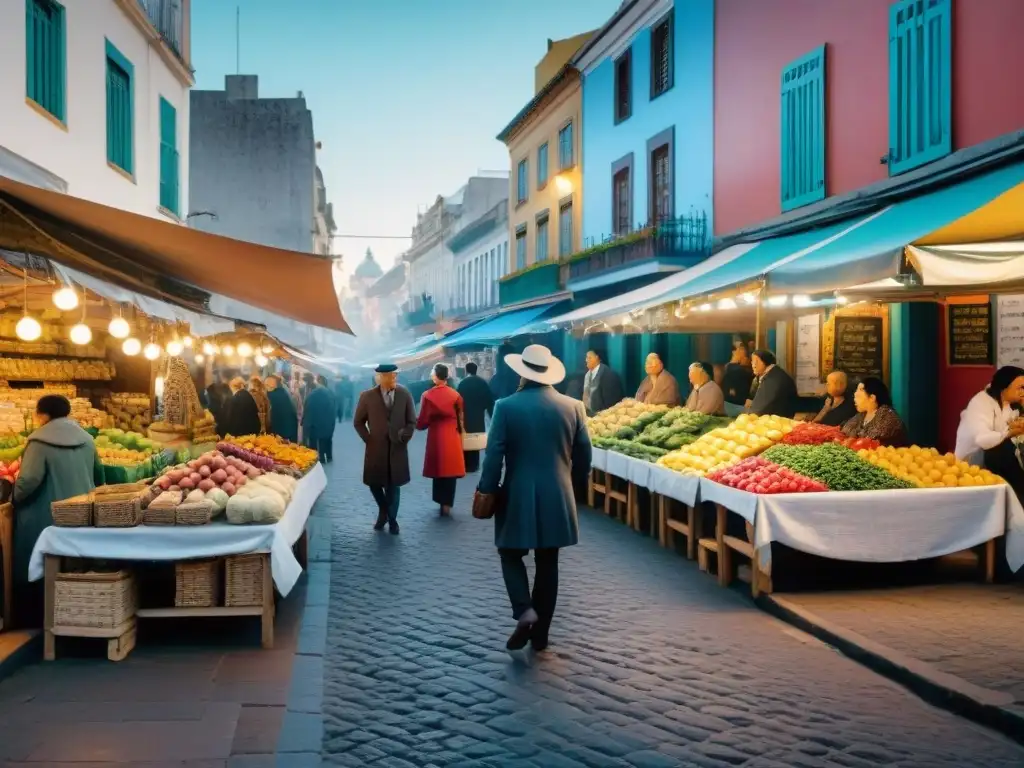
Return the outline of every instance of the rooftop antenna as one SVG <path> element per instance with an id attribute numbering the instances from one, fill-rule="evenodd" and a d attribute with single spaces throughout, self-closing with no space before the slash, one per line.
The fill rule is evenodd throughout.
<path id="1" fill-rule="evenodd" d="M 240 75 L 240 4 L 236 8 L 236 75 Z"/>

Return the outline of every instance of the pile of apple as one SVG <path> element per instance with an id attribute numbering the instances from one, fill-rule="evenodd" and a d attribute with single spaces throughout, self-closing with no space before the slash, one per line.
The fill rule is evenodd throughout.
<path id="1" fill-rule="evenodd" d="M 760 457 L 751 457 L 707 475 L 708 479 L 723 485 L 752 493 L 761 494 L 824 492 L 830 490 L 824 484 Z"/>
<path id="2" fill-rule="evenodd" d="M 196 490 L 207 492 L 216 488 L 222 490 L 230 497 L 249 481 L 255 479 L 263 474 L 263 470 L 235 456 L 225 456 L 217 450 L 200 456 L 184 465 L 180 465 L 168 470 L 153 483 L 162 490 L 180 490 L 186 493 Z"/>

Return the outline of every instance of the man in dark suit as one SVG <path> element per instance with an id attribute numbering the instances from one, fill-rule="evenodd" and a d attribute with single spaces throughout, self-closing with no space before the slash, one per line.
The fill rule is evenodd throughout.
<path id="1" fill-rule="evenodd" d="M 589 350 L 586 355 L 586 362 L 587 372 L 584 378 L 582 400 L 589 415 L 608 409 L 623 399 L 623 390 L 621 380 L 616 372 L 603 363 L 598 353 L 594 350 Z"/>
<path id="2" fill-rule="evenodd" d="M 557 598 L 559 549 L 578 543 L 578 524 L 573 483 L 589 476 L 591 466 L 591 448 L 583 405 L 559 393 L 552 387 L 565 377 L 564 365 L 545 347 L 531 344 L 520 354 L 508 354 L 503 361 L 522 381 L 518 392 L 496 402 L 478 490 L 482 494 L 498 494 L 500 484 L 505 503 L 495 513 L 495 543 L 499 553 L 504 581 L 517 625 L 505 647 L 513 653 L 525 650 L 529 642 L 535 651 L 545 650 Z M 532 593 L 523 559 L 530 549 L 534 551 L 536 570 Z"/>
<path id="3" fill-rule="evenodd" d="M 752 369 L 757 381 L 756 393 L 748 404 L 748 410 L 755 415 L 773 415 L 791 418 L 796 414 L 797 391 L 795 383 L 791 376 L 776 365 L 776 359 L 773 353 L 767 350 L 756 350 L 751 357 Z"/>
<path id="4" fill-rule="evenodd" d="M 468 362 L 465 368 L 466 376 L 459 384 L 457 390 L 464 403 L 464 426 L 467 434 L 486 433 L 485 415 L 493 415 L 494 396 L 488 383 L 477 375 L 478 367 L 475 362 Z M 468 474 L 479 470 L 480 450 L 464 451 L 465 469 Z"/>
<path id="5" fill-rule="evenodd" d="M 370 489 L 379 509 L 374 529 L 380 531 L 387 524 L 391 534 L 399 534 L 397 518 L 401 487 L 411 481 L 407 445 L 415 432 L 416 416 L 412 396 L 407 390 L 397 384 L 397 365 L 383 364 L 376 368 L 378 385 L 361 393 L 353 420 L 355 429 L 365 445 L 363 481 Z"/>

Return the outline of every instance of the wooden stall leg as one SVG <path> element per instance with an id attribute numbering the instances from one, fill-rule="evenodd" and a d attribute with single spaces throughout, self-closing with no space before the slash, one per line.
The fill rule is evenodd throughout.
<path id="1" fill-rule="evenodd" d="M 262 572 L 262 587 L 263 599 L 261 619 L 261 632 L 262 648 L 267 649 L 272 649 L 274 645 L 274 630 L 275 610 L 273 576 L 272 575 L 270 553 L 262 554 L 263 561 Z"/>
<path id="2" fill-rule="evenodd" d="M 49 661 L 55 660 L 55 636 L 53 632 L 55 613 L 55 596 L 56 582 L 61 563 L 61 557 L 50 555 L 45 555 L 44 560 L 44 660 Z"/>
<path id="3" fill-rule="evenodd" d="M 631 482 L 627 482 L 626 524 L 634 530 L 639 531 L 639 521 L 638 496 L 636 486 Z"/>
<path id="4" fill-rule="evenodd" d="M 718 579 L 720 586 L 728 586 L 733 578 L 733 560 L 731 551 L 724 541 L 727 529 L 728 512 L 720 503 L 716 508 L 716 540 L 718 547 Z"/>
<path id="5" fill-rule="evenodd" d="M 130 627 L 123 635 L 108 640 L 108 648 L 107 653 L 109 661 L 120 661 L 127 657 L 130 652 L 134 649 L 136 642 L 137 626 L 133 620 Z"/>
<path id="6" fill-rule="evenodd" d="M 300 567 L 305 571 L 308 567 L 308 528 L 304 528 L 300 536 L 295 545 L 295 555 Z"/>
<path id="7" fill-rule="evenodd" d="M 699 522 L 700 517 L 696 505 L 689 505 L 686 507 L 687 521 L 689 532 L 687 539 L 687 559 L 692 560 L 695 558 L 698 541 L 700 537 L 699 526 Z"/>
<path id="8" fill-rule="evenodd" d="M 595 473 L 597 470 L 592 470 L 588 478 L 587 497 L 587 506 L 592 509 L 594 508 L 595 497 L 594 478 Z"/>
<path id="9" fill-rule="evenodd" d="M 613 478 L 605 472 L 604 479 L 604 511 L 607 516 L 611 516 L 613 499 L 612 500 L 613 484 Z"/>
<path id="10" fill-rule="evenodd" d="M 995 582 L 996 558 L 996 539 L 992 539 L 985 543 L 984 554 L 984 582 L 990 584 Z"/>
<path id="11" fill-rule="evenodd" d="M 670 545 L 672 534 L 667 522 L 671 512 L 671 508 L 672 500 L 663 495 L 658 497 L 658 537 L 659 543 L 662 547 L 666 547 Z"/>

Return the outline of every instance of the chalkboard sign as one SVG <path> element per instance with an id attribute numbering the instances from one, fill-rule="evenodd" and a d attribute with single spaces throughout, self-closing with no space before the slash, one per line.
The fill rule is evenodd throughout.
<path id="1" fill-rule="evenodd" d="M 988 366 L 993 364 L 993 351 L 994 347 L 991 304 L 987 302 L 976 304 L 950 304 L 947 309 L 947 332 L 949 356 L 949 365 L 976 366 Z"/>
<path id="2" fill-rule="evenodd" d="M 852 378 L 861 379 L 869 377 L 883 378 L 883 320 L 879 317 L 839 316 L 835 317 L 834 364 L 835 369 L 844 371 Z"/>

